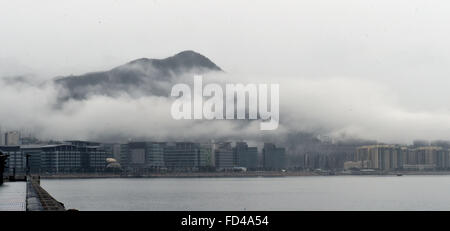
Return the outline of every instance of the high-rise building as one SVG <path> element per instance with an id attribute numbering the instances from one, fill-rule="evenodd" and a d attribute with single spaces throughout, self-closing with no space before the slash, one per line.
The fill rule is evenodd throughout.
<path id="1" fill-rule="evenodd" d="M 406 150 L 402 147 L 395 145 L 387 145 L 380 144 L 376 145 L 370 145 L 358 147 L 356 153 L 357 161 L 362 161 L 364 164 L 363 168 L 375 169 L 386 170 L 397 170 L 402 168 L 404 161 L 404 157 Z"/>
<path id="2" fill-rule="evenodd" d="M 106 152 L 101 148 L 97 142 L 79 141 L 67 141 L 61 144 L 47 145 L 41 147 L 41 154 L 40 171 L 44 172 L 55 173 L 84 172 L 92 172 L 103 171 L 106 166 Z M 31 151 L 25 146 L 24 150 Z M 37 152 L 36 148 L 32 148 L 34 152 Z"/>
<path id="3" fill-rule="evenodd" d="M 217 143 L 215 146 L 215 165 L 217 169 L 229 169 L 233 168 L 235 163 L 234 159 L 233 150 L 230 142 L 220 142 L 222 143 Z"/>
<path id="4" fill-rule="evenodd" d="M 25 161 L 24 156 L 20 148 L 20 146 L 0 146 L 0 150 L 3 154 L 8 155 L 8 156 L 5 162 L 5 167 L 4 171 L 6 175 L 21 174 L 25 173 Z"/>
<path id="5" fill-rule="evenodd" d="M 8 131 L 10 132 L 6 132 L 4 138 L 4 144 L 7 146 L 16 146 L 20 145 L 20 132 L 16 131 Z"/>
<path id="6" fill-rule="evenodd" d="M 99 143 L 77 141 L 65 143 L 52 145 L 38 145 L 6 146 L 1 146 L 0 151 L 1 151 L 9 156 L 7 161 L 8 172 L 25 173 L 29 167 L 30 173 L 58 173 L 81 172 L 90 172 L 103 171 L 106 165 L 106 152 L 98 146 L 94 146 Z"/>
<path id="7" fill-rule="evenodd" d="M 4 143 L 5 139 L 4 141 L 4 135 L 1 125 L 0 128 L 0 146 L 4 146 L 5 145 Z"/>
<path id="8" fill-rule="evenodd" d="M 203 143 L 205 144 L 200 144 L 200 157 L 199 168 L 202 169 L 208 169 L 210 170 L 215 168 L 215 144 L 213 143 Z"/>
<path id="9" fill-rule="evenodd" d="M 196 143 L 188 142 L 178 142 L 174 143 L 168 143 L 164 150 L 164 159 L 165 165 L 168 169 L 175 170 L 192 170 L 197 171 L 201 166 L 201 159 L 200 150 L 201 152 L 200 144 Z"/>
<path id="10" fill-rule="evenodd" d="M 120 154 L 121 150 L 120 145 L 119 143 L 102 143 L 104 144 L 101 144 L 106 153 L 107 158 L 113 158 L 117 160 L 120 160 Z"/>
<path id="11" fill-rule="evenodd" d="M 280 148 L 271 143 L 264 143 L 263 154 L 263 167 L 267 170 L 278 170 L 286 168 L 286 161 L 287 157 L 286 156 L 286 152 L 285 148 Z"/>
<path id="12" fill-rule="evenodd" d="M 436 155 L 436 165 L 438 169 L 443 170 L 448 170 L 450 167 L 450 154 L 448 149 L 447 149 L 441 148 L 443 149 L 437 150 Z"/>
<path id="13" fill-rule="evenodd" d="M 80 154 L 81 167 L 82 171 L 93 172 L 101 171 L 105 168 L 106 164 L 106 152 L 99 142 L 95 142 L 75 140 L 64 141 L 76 147 Z"/>
<path id="14" fill-rule="evenodd" d="M 160 168 L 164 166 L 164 151 L 165 143 L 155 142 L 130 142 L 125 144 L 120 145 L 120 160 L 121 164 L 124 168 L 133 169 L 140 169 L 155 170 Z"/>
<path id="15" fill-rule="evenodd" d="M 399 170 L 403 169 L 407 170 L 438 169 L 445 169 L 450 167 L 448 149 L 440 147 L 427 145 L 425 146 L 416 146 L 420 144 L 428 144 L 425 142 L 416 141 L 414 145 L 409 148 L 405 146 L 393 145 L 371 145 L 358 147 L 356 150 L 356 161 L 363 161 L 363 168 L 375 169 L 388 171 L 391 170 Z"/>
<path id="16" fill-rule="evenodd" d="M 434 146 L 420 146 L 422 147 L 411 148 L 409 151 L 406 163 L 404 165 L 404 169 L 418 170 L 429 169 L 429 170 L 438 168 L 440 165 L 445 166 L 445 162 L 439 163 L 440 159 L 441 160 L 445 161 L 445 154 L 441 159 L 439 154 L 443 154 L 446 152 L 443 148 Z"/>
<path id="17" fill-rule="evenodd" d="M 233 149 L 235 162 L 235 166 L 242 167 L 244 167 L 248 169 L 256 169 L 258 166 L 258 152 L 257 147 L 248 147 L 248 144 L 245 142 L 237 142 L 235 147 Z"/>

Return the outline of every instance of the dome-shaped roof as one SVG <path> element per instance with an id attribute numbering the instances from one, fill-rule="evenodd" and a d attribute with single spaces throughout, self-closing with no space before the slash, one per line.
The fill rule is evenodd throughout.
<path id="1" fill-rule="evenodd" d="M 115 162 L 114 163 L 110 163 L 105 167 L 108 168 L 121 168 L 121 165 L 119 163 Z"/>
<path id="2" fill-rule="evenodd" d="M 106 161 L 108 163 L 115 163 L 118 161 L 116 159 L 112 158 L 107 158 Z"/>

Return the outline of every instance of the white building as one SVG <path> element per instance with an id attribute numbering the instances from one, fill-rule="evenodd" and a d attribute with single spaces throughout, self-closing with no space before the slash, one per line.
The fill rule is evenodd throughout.
<path id="1" fill-rule="evenodd" d="M 4 145 L 9 146 L 15 146 L 20 145 L 20 132 L 16 131 L 8 131 L 10 132 L 6 132 L 4 138 Z"/>

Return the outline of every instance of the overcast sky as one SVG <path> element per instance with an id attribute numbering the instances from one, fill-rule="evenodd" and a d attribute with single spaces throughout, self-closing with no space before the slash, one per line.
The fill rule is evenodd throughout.
<path id="1" fill-rule="evenodd" d="M 432 71 L 431 75 L 446 76 L 449 72 L 447 68 L 450 54 L 448 23 L 450 19 L 450 5 L 445 1 L 332 1 L 231 1 L 172 1 L 115 1 L 111 0 L 97 1 L 0 1 L 1 59 L 5 62 L 55 74 L 78 74 L 96 69 L 109 68 L 140 57 L 162 58 L 183 50 L 192 49 L 207 56 L 227 70 L 255 73 L 255 71 L 274 74 L 287 73 L 319 76 L 336 75 L 363 76 L 387 76 L 401 78 L 411 74 L 424 74 L 427 67 L 440 68 Z"/>
<path id="2" fill-rule="evenodd" d="M 244 1 L 240 0 L 212 1 L 135 1 L 131 0 L 117 1 L 110 0 L 88 1 L 44 1 L 0 1 L 0 75 L 5 76 L 29 74 L 44 78 L 109 69 L 137 58 L 165 58 L 183 50 L 194 50 L 206 56 L 229 73 L 238 76 L 264 76 L 276 81 L 282 78 L 322 81 L 345 79 L 347 85 L 341 89 L 347 91 L 363 82 L 363 86 L 375 86 L 388 94 L 389 105 L 411 115 L 434 115 L 438 113 L 440 120 L 450 123 L 450 44 L 450 4 L 446 0 L 426 1 L 401 0 L 347 1 L 324 0 L 304 1 Z M 364 90 L 360 95 L 351 95 L 359 100 L 358 105 L 371 100 L 366 98 Z M 402 129 L 414 125 L 415 116 L 411 116 L 409 124 L 402 125 Z M 441 130 L 439 136 L 450 135 Z M 393 122 L 388 118 L 382 121 Z"/>

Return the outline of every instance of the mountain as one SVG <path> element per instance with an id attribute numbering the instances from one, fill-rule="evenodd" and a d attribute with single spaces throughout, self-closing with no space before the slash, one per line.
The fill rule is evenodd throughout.
<path id="1" fill-rule="evenodd" d="M 213 71 L 221 71 L 223 70 L 206 57 L 193 51 L 183 51 L 173 56 L 163 59 L 153 59 L 143 58 L 135 60 L 107 71 L 88 73 L 83 75 L 75 76 L 60 77 L 54 80 L 55 84 L 60 87 L 60 101 L 66 101 L 70 99 L 81 100 L 85 99 L 93 95 L 117 96 L 125 93 L 134 96 L 147 95 L 168 96 L 171 84 L 174 79 L 184 74 L 203 74 Z"/>

